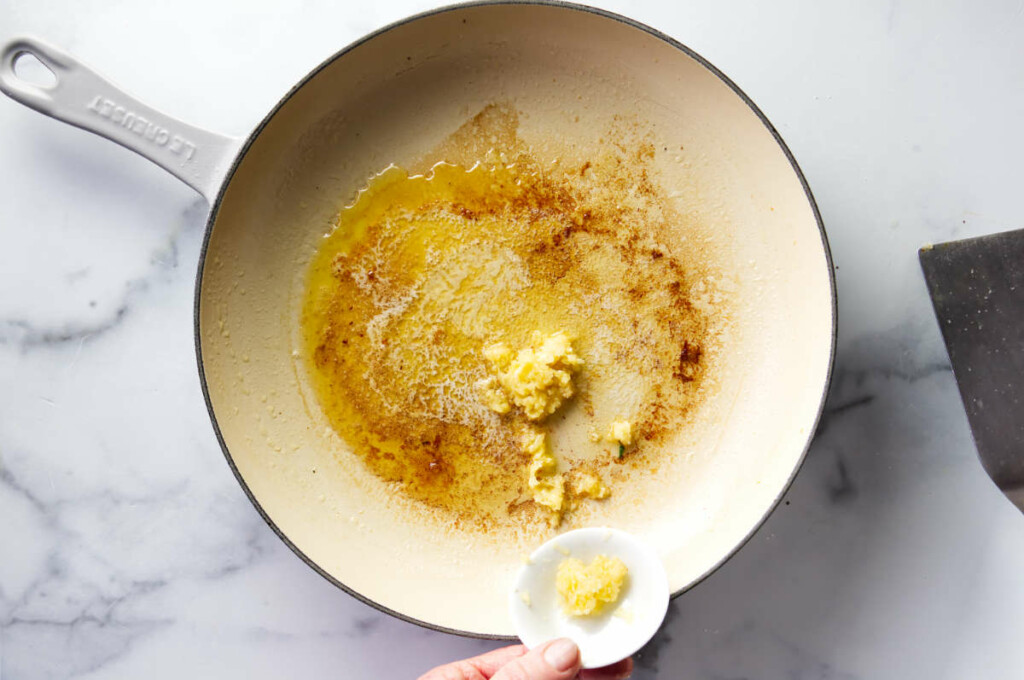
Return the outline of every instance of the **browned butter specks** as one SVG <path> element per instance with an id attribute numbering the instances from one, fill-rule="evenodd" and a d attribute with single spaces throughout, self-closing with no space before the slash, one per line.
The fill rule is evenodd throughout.
<path id="1" fill-rule="evenodd" d="M 639 138 L 621 139 L 582 162 L 560 163 L 538 157 L 516 135 L 516 113 L 508 107 L 491 106 L 469 121 L 423 164 L 428 171 L 417 176 L 395 167 L 384 170 L 338 215 L 336 228 L 323 242 L 310 267 L 302 313 L 304 359 L 317 398 L 332 426 L 352 449 L 338 454 L 339 464 L 364 464 L 398 491 L 467 526 L 546 521 L 546 514 L 529 499 L 519 425 L 484 406 L 476 383 L 490 374 L 481 349 L 496 340 L 524 347 L 532 330 L 569 332 L 585 365 L 577 377 L 577 397 L 543 427 L 567 433 L 552 437 L 553 449 L 568 477 L 583 471 L 601 474 L 615 495 L 614 471 L 620 466 L 655 469 L 659 444 L 684 423 L 700 396 L 705 374 L 713 368 L 715 351 L 706 299 L 713 274 L 698 238 L 680 239 L 687 226 L 653 178 L 654 145 Z M 618 417 L 633 421 L 640 440 L 620 461 L 615 446 L 587 438 Z"/>

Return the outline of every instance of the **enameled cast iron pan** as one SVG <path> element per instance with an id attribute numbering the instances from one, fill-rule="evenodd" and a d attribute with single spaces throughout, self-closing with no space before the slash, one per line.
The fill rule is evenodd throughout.
<path id="1" fill-rule="evenodd" d="M 586 520 L 634 532 L 654 545 L 664 561 L 673 593 L 681 593 L 711 573 L 741 546 L 769 514 L 789 484 L 809 447 L 829 384 L 836 332 L 835 290 L 827 241 L 813 198 L 796 162 L 768 120 L 731 81 L 691 50 L 646 26 L 606 12 L 564 3 L 465 4 L 421 14 L 378 31 L 335 54 L 294 86 L 245 140 L 230 139 L 187 125 L 144 106 L 57 49 L 35 40 L 19 39 L 3 47 L 0 90 L 27 106 L 118 142 L 168 170 L 207 198 L 211 207 L 197 277 L 194 326 L 199 370 L 213 425 L 231 468 L 263 518 L 304 561 L 339 587 L 384 611 L 427 626 L 468 635 L 504 637 L 512 634 L 504 603 L 512 575 L 529 546 L 507 535 L 465 531 L 431 519 L 383 488 L 326 428 L 295 358 L 298 310 L 305 268 L 333 215 L 370 176 L 391 164 L 422 157 L 473 114 L 494 101 L 508 102 L 519 112 L 521 139 L 540 146 L 549 138 L 584 149 L 600 147 L 601 128 L 619 115 L 641 122 L 662 149 L 681 151 L 655 158 L 660 182 L 687 201 L 687 213 L 705 221 L 729 251 L 721 265 L 732 272 L 734 331 L 716 366 L 718 391 L 701 406 L 685 436 L 687 455 L 664 461 L 656 474 L 638 475 Z M 12 65 L 19 55 L 32 54 L 56 74 L 55 86 L 43 89 L 17 78 Z"/>

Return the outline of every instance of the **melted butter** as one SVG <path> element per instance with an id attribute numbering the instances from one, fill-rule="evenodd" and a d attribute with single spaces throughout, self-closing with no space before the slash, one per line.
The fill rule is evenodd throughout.
<path id="1" fill-rule="evenodd" d="M 594 409 L 627 413 L 649 440 L 676 425 L 692 399 L 702 372 L 697 359 L 687 359 L 703 341 L 707 323 L 686 298 L 692 282 L 685 265 L 659 237 L 658 221 L 666 218 L 657 194 L 620 201 L 621 163 L 611 163 L 602 183 L 600 162 L 562 174 L 540 173 L 535 164 L 477 164 L 473 169 L 438 163 L 427 175 L 412 175 L 392 166 L 373 178 L 351 206 L 344 208 L 311 263 L 303 302 L 302 327 L 304 360 L 318 401 L 331 424 L 364 465 L 408 496 L 482 528 L 493 522 L 548 520 L 529 495 L 526 471 L 530 461 L 520 446 L 522 427 L 487 407 L 476 384 L 491 374 L 483 349 L 498 340 L 525 347 L 533 330 L 549 333 L 568 328 L 587 368 L 580 376 L 580 395 L 569 405 L 596 427 L 604 423 Z M 587 469 L 619 463 L 612 452 L 592 443 Z M 339 452 L 339 464 L 355 464 L 352 457 Z"/>

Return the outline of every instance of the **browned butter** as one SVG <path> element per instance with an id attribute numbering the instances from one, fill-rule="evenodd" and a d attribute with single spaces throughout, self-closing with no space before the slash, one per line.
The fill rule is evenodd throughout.
<path id="1" fill-rule="evenodd" d="M 619 460 L 616 447 L 580 437 L 553 439 L 564 472 L 598 472 L 607 480 L 617 465 L 656 465 L 645 452 L 681 423 L 697 397 L 708 359 L 707 313 L 691 299 L 708 274 L 699 246 L 670 237 L 672 220 L 679 220 L 645 170 L 654 148 L 616 149 L 574 167 L 545 166 L 521 151 L 511 160 L 491 154 L 471 168 L 441 162 L 425 174 L 411 176 L 397 166 L 384 169 L 337 217 L 336 227 L 323 241 L 310 266 L 301 315 L 304 360 L 318 402 L 333 427 L 352 450 L 339 453 L 339 464 L 364 464 L 398 492 L 453 517 L 459 523 L 485 528 L 493 523 L 545 521 L 527 491 L 521 426 L 487 409 L 476 384 L 490 373 L 482 348 L 498 340 L 524 347 L 532 330 L 570 332 L 585 363 L 573 401 L 542 427 L 551 432 L 567 423 L 602 432 L 615 417 L 632 420 L 640 437 L 634 451 Z"/>

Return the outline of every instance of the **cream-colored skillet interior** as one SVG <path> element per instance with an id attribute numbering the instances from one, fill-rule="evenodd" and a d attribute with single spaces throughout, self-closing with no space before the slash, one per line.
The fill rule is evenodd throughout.
<path id="1" fill-rule="evenodd" d="M 325 65 L 272 115 L 238 166 L 222 198 L 210 238 L 202 275 L 199 311 L 201 353 L 209 397 L 220 433 L 241 478 L 269 519 L 303 555 L 352 592 L 408 618 L 470 634 L 509 635 L 506 591 L 533 539 L 463 530 L 424 513 L 370 474 L 329 427 L 310 394 L 298 358 L 297 322 L 306 267 L 333 218 L 370 176 L 388 165 L 422 158 L 478 110 L 499 100 L 521 112 L 519 135 L 543 155 L 551 139 L 584 151 L 595 146 L 617 113 L 639 120 L 665 152 L 654 159 L 659 181 L 722 249 L 720 267 L 729 273 L 729 329 L 716 364 L 716 388 L 677 439 L 682 454 L 668 459 L 655 474 L 638 476 L 561 528 L 605 524 L 631 531 L 651 543 L 664 560 L 673 592 L 700 580 L 744 541 L 771 508 L 799 465 L 816 422 L 829 375 L 834 334 L 834 303 L 827 253 L 810 199 L 788 158 L 766 125 L 732 88 L 681 49 L 631 24 L 578 8 L 537 5 L 466 6 L 422 17 L 382 32 Z"/>

